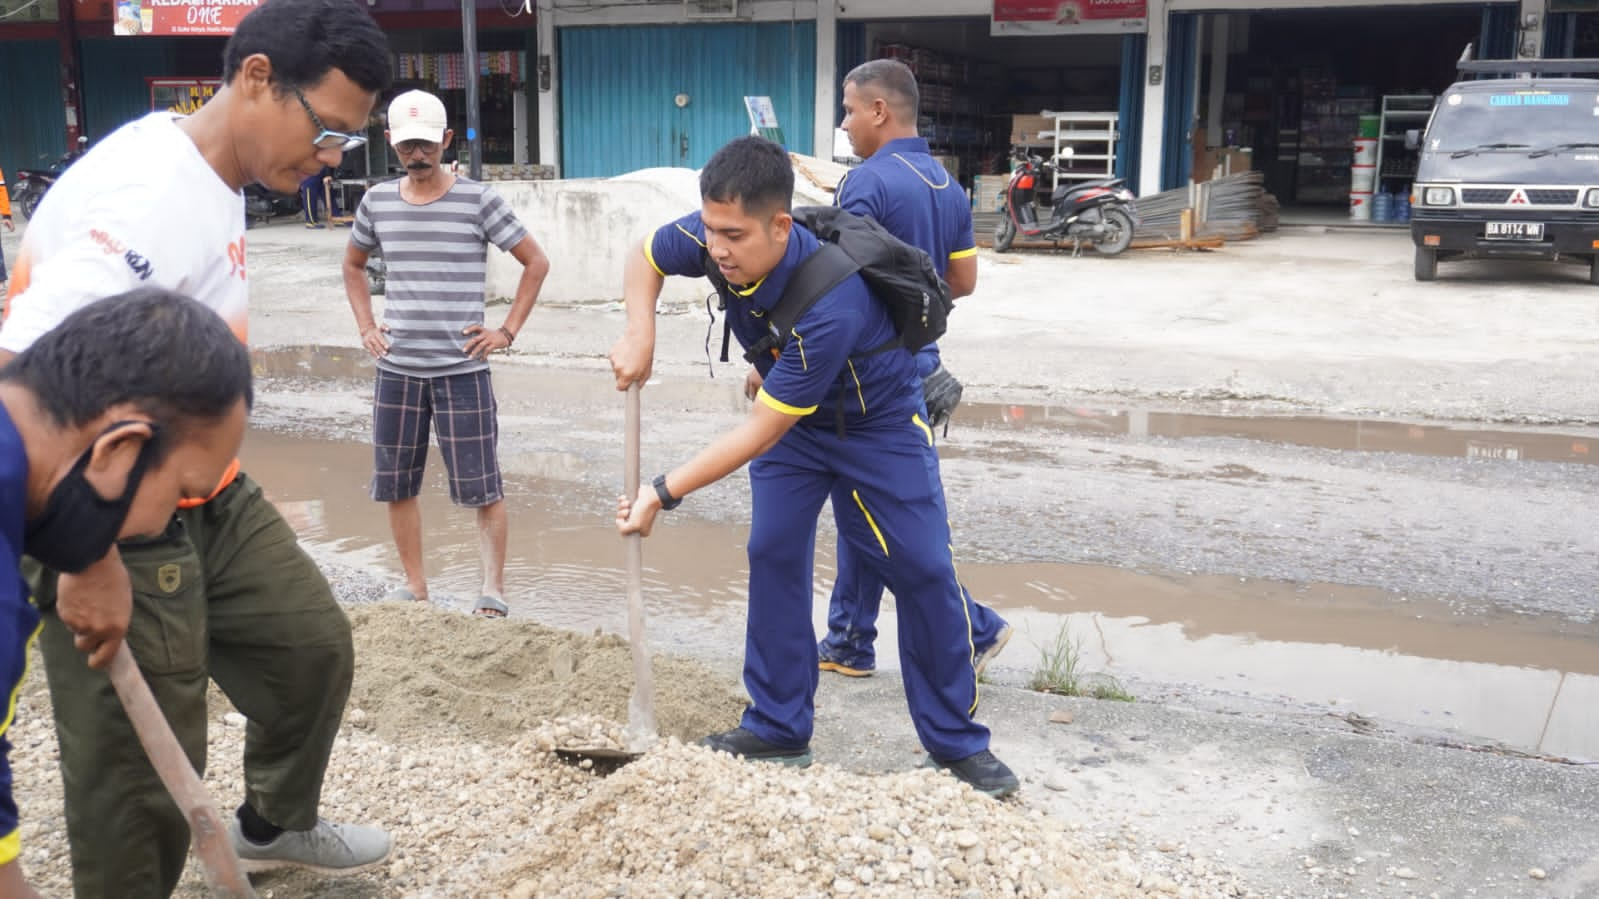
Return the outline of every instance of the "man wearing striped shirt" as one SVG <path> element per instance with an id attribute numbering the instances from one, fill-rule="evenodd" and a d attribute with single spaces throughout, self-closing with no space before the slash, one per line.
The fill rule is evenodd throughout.
<path id="1" fill-rule="evenodd" d="M 419 495 L 431 427 L 435 425 L 454 503 L 477 509 L 484 580 L 473 613 L 503 618 L 507 519 L 497 455 L 497 410 L 487 361 L 489 353 L 510 347 L 530 314 L 549 268 L 548 258 L 505 201 L 487 185 L 451 174 L 440 163 L 452 137 L 441 100 L 423 91 L 410 91 L 395 97 L 389 108 L 387 137 L 406 169 L 404 177 L 372 187 L 360 202 L 343 267 L 344 282 L 364 347 L 378 360 L 373 422 L 375 472 L 370 495 L 389 506 L 389 519 L 407 584 L 390 592 L 390 599 L 428 600 L 423 561 Z M 489 243 L 513 255 L 524 267 L 513 302 L 501 326 L 490 328 L 485 324 L 485 283 Z M 364 269 L 371 253 L 381 248 L 387 269 L 383 323 L 376 319 Z"/>

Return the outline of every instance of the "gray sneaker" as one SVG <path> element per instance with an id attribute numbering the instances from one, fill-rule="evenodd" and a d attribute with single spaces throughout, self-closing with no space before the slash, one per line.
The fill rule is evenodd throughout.
<path id="1" fill-rule="evenodd" d="M 1000 631 L 994 642 L 977 653 L 974 659 L 974 668 L 977 675 L 981 677 L 988 666 L 1003 650 L 1013 635 L 1013 627 L 1007 622 Z"/>
<path id="2" fill-rule="evenodd" d="M 389 855 L 392 845 L 389 835 L 381 829 L 368 826 L 332 823 L 319 819 L 316 827 L 307 831 L 285 831 L 269 843 L 257 844 L 244 837 L 235 816 L 229 816 L 229 838 L 240 859 L 242 873 L 252 873 L 287 867 L 296 867 L 327 875 L 344 875 L 356 873 L 383 862 Z"/>

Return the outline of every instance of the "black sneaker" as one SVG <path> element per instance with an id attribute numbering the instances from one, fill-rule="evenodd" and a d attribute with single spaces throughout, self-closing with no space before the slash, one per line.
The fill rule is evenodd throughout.
<path id="1" fill-rule="evenodd" d="M 1019 780 L 1010 768 L 986 749 L 966 758 L 950 762 L 941 762 L 929 755 L 923 765 L 948 771 L 977 791 L 994 798 L 999 798 L 1015 792 L 1019 789 Z"/>
<path id="2" fill-rule="evenodd" d="M 781 747 L 763 740 L 745 728 L 739 727 L 726 732 L 710 735 L 701 739 L 698 743 L 713 750 L 743 757 L 748 760 L 770 762 L 802 768 L 809 766 L 813 760 L 808 744 L 795 748 Z"/>

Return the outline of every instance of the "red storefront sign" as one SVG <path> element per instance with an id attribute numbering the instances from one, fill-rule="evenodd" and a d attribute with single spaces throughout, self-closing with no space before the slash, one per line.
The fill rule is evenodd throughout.
<path id="1" fill-rule="evenodd" d="M 1053 34 L 1091 34 L 1141 32 L 1147 30 L 1147 0 L 994 0 L 991 33 L 995 35 Z"/>
<path id="2" fill-rule="evenodd" d="M 197 35 L 224 36 L 232 34 L 239 22 L 259 5 L 260 0 L 116 0 L 113 27 L 114 35 Z"/>

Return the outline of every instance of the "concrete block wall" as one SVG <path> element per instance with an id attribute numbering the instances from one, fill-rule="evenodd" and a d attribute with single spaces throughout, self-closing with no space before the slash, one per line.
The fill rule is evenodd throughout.
<path id="1" fill-rule="evenodd" d="M 539 302 L 557 305 L 603 304 L 621 301 L 623 266 L 627 255 L 658 227 L 700 208 L 697 170 L 659 167 L 606 179 L 581 179 L 493 183 L 548 255 L 552 265 Z M 705 278 L 668 278 L 662 292 L 660 309 L 679 310 L 702 305 L 711 288 Z M 491 248 L 488 269 L 487 295 L 493 300 L 512 297 L 522 269 L 512 256 Z M 832 196 L 813 187 L 802 177 L 797 177 L 796 204 L 830 204 Z"/>

